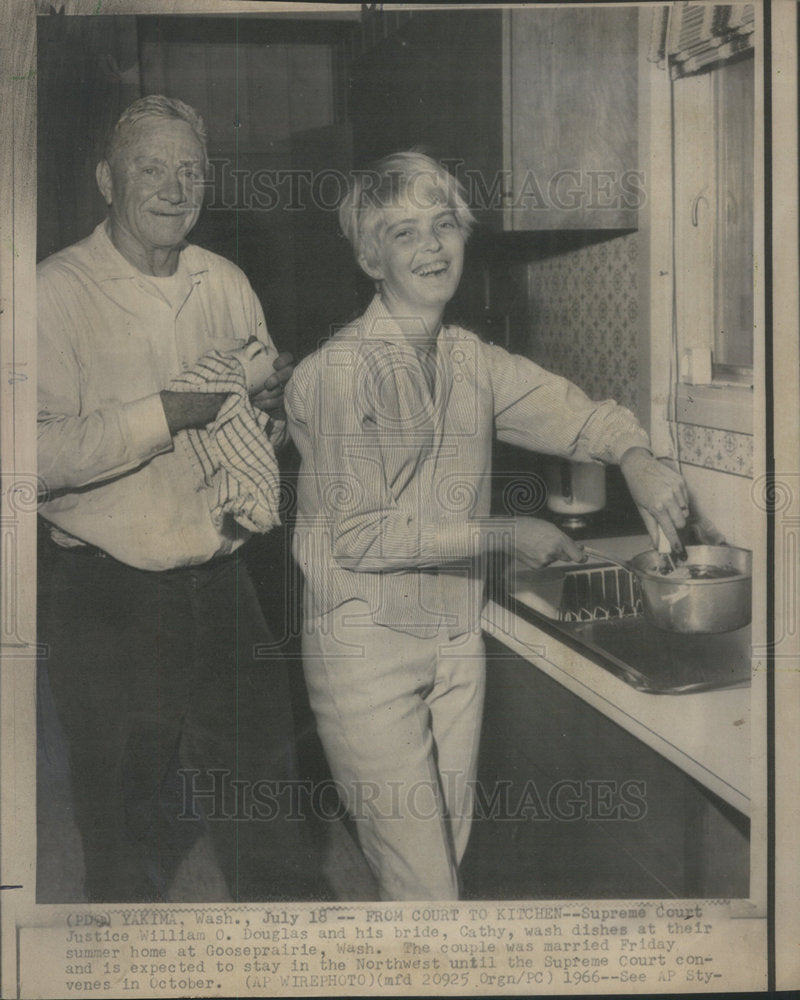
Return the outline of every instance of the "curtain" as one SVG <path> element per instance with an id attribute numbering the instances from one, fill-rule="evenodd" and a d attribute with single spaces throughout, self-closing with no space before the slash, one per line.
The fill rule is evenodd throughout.
<path id="1" fill-rule="evenodd" d="M 711 4 L 681 3 L 659 8 L 653 12 L 649 57 L 651 61 L 662 63 L 669 68 L 671 78 L 675 79 L 705 71 L 753 48 L 753 35 L 755 28 L 754 4 Z"/>

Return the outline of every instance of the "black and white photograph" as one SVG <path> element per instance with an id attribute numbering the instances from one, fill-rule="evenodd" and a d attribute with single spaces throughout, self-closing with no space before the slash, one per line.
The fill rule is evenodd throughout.
<path id="1" fill-rule="evenodd" d="M 2 861 L 0 995 L 39 999 L 89 991 L 104 996 L 620 995 L 757 990 L 797 987 L 796 846 L 798 425 L 797 11 L 793 3 L 300 4 L 233 0 L 37 0 L 6 12 L 0 284 L 2 351 Z"/>

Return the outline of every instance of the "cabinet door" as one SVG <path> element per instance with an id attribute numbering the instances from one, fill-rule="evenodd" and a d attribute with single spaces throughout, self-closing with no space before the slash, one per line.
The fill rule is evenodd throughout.
<path id="1" fill-rule="evenodd" d="M 636 210 L 643 196 L 637 172 L 637 10 L 624 8 L 527 9 L 418 12 L 354 60 L 351 72 L 351 109 L 356 167 L 390 152 L 418 146 L 446 163 L 464 184 L 479 221 L 497 230 L 619 229 L 636 227 Z"/>
<path id="2" fill-rule="evenodd" d="M 417 12 L 373 47 L 356 57 L 351 70 L 350 107 L 353 129 L 355 167 L 363 167 L 370 161 L 393 152 L 417 147 L 444 163 L 464 183 L 479 220 L 498 229 L 502 224 L 503 185 L 502 170 L 502 11 L 474 10 Z"/>
<path id="3" fill-rule="evenodd" d="M 506 42 L 508 61 L 507 117 L 510 127 L 506 148 L 512 179 L 512 195 L 507 204 L 505 226 L 512 230 L 615 229 L 636 227 L 636 211 L 643 197 L 641 178 L 637 174 L 637 96 L 638 30 L 636 8 L 585 8 L 562 4 L 559 8 L 514 10 L 507 13 Z"/>
<path id="4" fill-rule="evenodd" d="M 743 897 L 749 893 L 749 822 L 666 760 L 492 637 L 487 636 L 487 685 L 472 835 L 461 871 L 468 898 L 584 898 Z"/>

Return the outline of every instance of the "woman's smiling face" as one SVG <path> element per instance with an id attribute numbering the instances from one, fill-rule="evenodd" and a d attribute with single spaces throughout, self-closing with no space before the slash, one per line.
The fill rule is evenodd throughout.
<path id="1" fill-rule="evenodd" d="M 463 267 L 465 235 L 452 208 L 440 203 L 421 205 L 413 198 L 407 197 L 384 209 L 377 254 L 373 259 L 361 258 L 361 265 L 370 276 L 382 282 L 381 293 L 388 308 L 396 315 L 407 310 L 409 314 L 441 312 L 454 295 L 459 283 Z"/>

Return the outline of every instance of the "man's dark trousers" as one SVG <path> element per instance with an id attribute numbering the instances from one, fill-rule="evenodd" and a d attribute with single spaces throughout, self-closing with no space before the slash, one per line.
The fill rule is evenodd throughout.
<path id="1" fill-rule="evenodd" d="M 286 785 L 296 778 L 293 725 L 286 662 L 275 654 L 274 644 L 243 561 L 236 554 L 196 567 L 154 572 L 135 569 L 90 549 L 66 550 L 47 541 L 39 575 L 39 642 L 47 644 L 47 674 L 69 754 L 75 813 L 84 848 L 87 893 L 90 901 L 156 901 L 162 899 L 178 864 L 204 825 L 210 830 L 219 863 L 235 901 L 314 898 L 319 889 L 315 859 L 304 821 L 286 817 L 292 797 Z"/>

